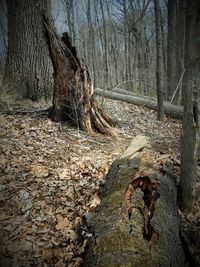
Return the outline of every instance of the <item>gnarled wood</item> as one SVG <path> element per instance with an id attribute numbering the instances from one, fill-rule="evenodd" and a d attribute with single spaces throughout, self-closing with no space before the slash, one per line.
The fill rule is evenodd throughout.
<path id="1" fill-rule="evenodd" d="M 179 235 L 179 221 L 176 202 L 176 182 L 170 172 L 166 172 L 166 168 L 162 168 L 162 174 L 156 167 L 152 165 L 153 151 L 148 148 L 149 144 L 142 138 L 136 138 L 129 148 L 120 159 L 114 162 L 108 175 L 103 190 L 103 196 L 101 204 L 87 216 L 88 227 L 93 235 L 88 242 L 83 266 L 92 267 L 99 266 L 97 267 L 137 266 L 144 267 L 167 266 L 173 266 L 180 267 L 185 266 L 185 257 Z M 139 146 L 136 151 L 134 143 Z"/>
<path id="2" fill-rule="evenodd" d="M 112 121 L 104 112 L 98 104 L 93 95 L 93 87 L 89 71 L 86 65 L 81 63 L 77 55 L 76 49 L 71 44 L 70 38 L 66 32 L 61 39 L 56 32 L 55 28 L 49 19 L 44 15 L 44 21 L 46 28 L 50 50 L 55 72 L 55 83 L 53 105 L 50 114 L 51 119 L 57 121 L 69 120 L 70 121 L 77 126 L 91 134 L 97 132 L 113 135 L 112 126 Z"/>

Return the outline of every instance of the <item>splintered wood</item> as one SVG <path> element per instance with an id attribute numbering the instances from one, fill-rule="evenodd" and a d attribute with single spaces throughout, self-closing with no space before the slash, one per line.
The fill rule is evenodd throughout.
<path id="1" fill-rule="evenodd" d="M 55 81 L 53 103 L 52 107 L 49 114 L 50 118 L 55 121 L 69 121 L 74 125 L 94 136 L 96 132 L 112 136 L 116 136 L 116 134 L 112 127 L 113 125 L 112 119 L 104 112 L 98 102 L 95 98 L 93 92 L 93 86 L 89 70 L 86 64 L 81 63 L 77 55 L 76 48 L 72 46 L 70 38 L 67 33 L 63 33 L 62 39 L 57 33 L 54 26 L 49 18 L 44 15 L 44 23 L 48 40 L 49 48 L 54 68 Z"/>
<path id="2" fill-rule="evenodd" d="M 152 244 L 158 239 L 159 235 L 156 231 L 156 229 L 152 226 L 151 221 L 155 208 L 155 204 L 160 195 L 158 191 L 158 182 L 156 181 L 151 181 L 151 179 L 147 176 L 143 176 L 143 174 L 138 172 L 133 176 L 133 178 L 132 182 L 129 185 L 125 192 L 125 202 L 128 213 L 129 219 L 131 218 L 133 208 L 137 208 L 141 213 L 143 216 L 144 220 L 143 235 L 146 240 L 150 241 L 150 244 Z M 135 206 L 132 206 L 132 194 L 139 188 L 142 190 L 143 194 L 143 198 L 144 204 L 143 208 Z"/>

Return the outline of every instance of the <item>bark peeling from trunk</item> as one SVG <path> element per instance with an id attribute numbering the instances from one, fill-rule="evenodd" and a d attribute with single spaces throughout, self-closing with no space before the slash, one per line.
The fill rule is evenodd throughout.
<path id="1" fill-rule="evenodd" d="M 54 91 L 53 106 L 50 113 L 50 118 L 55 121 L 62 121 L 69 120 L 80 129 L 84 130 L 90 134 L 97 132 L 110 135 L 114 135 L 114 133 L 111 126 L 113 126 L 112 122 L 108 115 L 103 111 L 93 96 L 93 87 L 89 71 L 86 64 L 82 64 L 77 56 L 76 48 L 71 45 L 70 39 L 67 33 L 64 33 L 62 38 L 59 37 L 52 23 L 48 17 L 44 16 L 44 22 L 46 29 L 47 35 L 51 56 L 53 62 L 55 75 L 55 86 Z"/>

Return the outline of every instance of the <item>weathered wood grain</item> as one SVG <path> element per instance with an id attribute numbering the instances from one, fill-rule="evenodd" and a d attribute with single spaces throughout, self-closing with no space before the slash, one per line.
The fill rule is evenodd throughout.
<path id="1" fill-rule="evenodd" d="M 179 220 L 177 206 L 177 192 L 175 176 L 159 172 L 156 168 L 147 163 L 142 163 L 142 152 L 145 147 L 149 146 L 148 141 L 143 143 L 142 147 L 138 145 L 138 140 L 142 139 L 137 137 L 135 142 L 139 150 L 137 154 L 134 148 L 134 140 L 131 144 L 133 153 L 132 155 L 130 146 L 120 159 L 114 162 L 107 176 L 106 182 L 102 192 L 103 195 L 101 204 L 88 216 L 88 227 L 93 234 L 88 243 L 83 266 L 88 267 L 93 267 L 97 266 L 102 267 L 133 266 L 148 267 L 162 266 L 170 267 L 168 266 L 180 267 L 185 266 L 185 258 L 179 235 Z M 151 222 L 160 238 L 153 244 L 143 237 L 144 221 L 143 215 L 138 208 L 133 208 L 136 206 L 144 209 L 143 192 L 139 189 L 132 194 L 132 213 L 130 219 L 125 204 L 125 192 L 137 171 L 149 173 L 149 178 L 159 182 L 159 190 L 160 198 L 156 201 L 154 214 Z"/>

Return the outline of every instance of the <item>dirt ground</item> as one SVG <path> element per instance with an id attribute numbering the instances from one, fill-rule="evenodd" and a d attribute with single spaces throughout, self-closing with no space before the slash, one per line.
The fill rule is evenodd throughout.
<path id="1" fill-rule="evenodd" d="M 180 160 L 180 142 L 181 122 L 167 117 L 164 122 L 157 121 L 155 111 L 118 101 L 105 99 L 103 106 L 113 119 L 118 137 L 116 138 L 106 137 L 101 135 L 91 136 L 77 128 L 65 123 L 56 123 L 49 120 L 46 112 L 47 104 L 42 103 L 38 104 L 27 101 L 11 103 L 5 106 L 0 113 L 0 241 L 0 266 L 4 267 L 9 266 L 55 266 L 59 267 L 66 266 L 80 266 L 86 242 L 77 242 L 77 227 L 83 215 L 89 210 L 94 208 L 100 203 L 99 190 L 100 185 L 104 183 L 106 174 L 111 164 L 125 149 L 132 138 L 140 133 L 149 136 L 157 151 L 174 159 L 178 168 Z M 187 230 L 184 237 L 187 241 L 192 254 L 199 260 L 200 215 L 199 200 L 193 214 L 182 219 L 183 228 Z"/>

